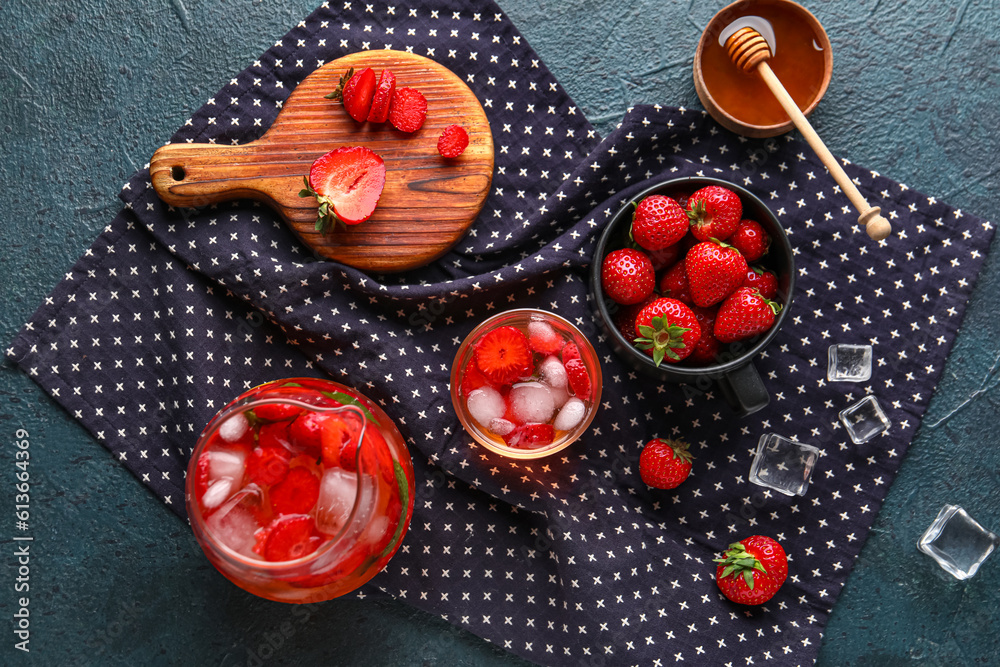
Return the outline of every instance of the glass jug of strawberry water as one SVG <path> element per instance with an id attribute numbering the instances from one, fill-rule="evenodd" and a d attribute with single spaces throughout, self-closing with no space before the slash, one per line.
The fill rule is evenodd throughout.
<path id="1" fill-rule="evenodd" d="M 380 408 L 356 390 L 325 379 L 294 378 L 268 383 L 241 394 L 213 418 L 199 438 L 187 470 L 186 504 L 194 535 L 212 564 L 231 581 L 255 595 L 276 601 L 302 603 L 331 599 L 356 589 L 384 568 L 401 543 L 413 514 L 414 478 L 410 457 L 398 429 Z"/>

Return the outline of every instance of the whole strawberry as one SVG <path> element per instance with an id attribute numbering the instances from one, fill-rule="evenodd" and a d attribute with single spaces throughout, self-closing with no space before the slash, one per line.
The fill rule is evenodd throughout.
<path id="1" fill-rule="evenodd" d="M 722 303 L 719 309 L 714 328 L 715 337 L 722 343 L 728 343 L 753 337 L 768 330 L 773 325 L 776 315 L 781 309 L 781 305 L 774 301 L 764 298 L 757 290 L 747 287 L 740 287 Z"/>
<path id="2" fill-rule="evenodd" d="M 704 365 L 711 364 L 716 362 L 722 345 L 714 335 L 714 324 L 717 314 L 717 308 L 703 308 L 693 305 L 692 309 L 701 329 L 701 334 L 691 354 L 687 357 L 686 362 L 690 365 Z"/>
<path id="3" fill-rule="evenodd" d="M 737 248 L 748 262 L 753 262 L 759 259 L 767 252 L 771 241 L 770 237 L 760 224 L 753 220 L 745 219 L 739 222 L 735 231 L 728 239 L 728 243 Z"/>
<path id="4" fill-rule="evenodd" d="M 633 217 L 631 231 L 632 237 L 636 244 L 648 251 L 659 251 L 675 244 L 683 238 L 689 229 L 689 221 L 686 213 L 676 201 L 664 195 L 650 195 L 642 200 L 636 205 Z"/>
<path id="5" fill-rule="evenodd" d="M 740 604 L 757 605 L 762 604 L 773 597 L 784 582 L 788 574 L 787 557 L 781 545 L 770 537 L 757 535 L 749 537 L 731 545 L 724 553 L 723 557 L 714 561 L 718 563 L 716 581 L 723 594 L 732 601 Z"/>
<path id="6" fill-rule="evenodd" d="M 663 274 L 659 281 L 658 287 L 661 295 L 679 300 L 688 305 L 693 303 L 690 292 L 690 289 L 685 266 L 685 260 L 682 259 Z"/>
<path id="7" fill-rule="evenodd" d="M 753 266 L 748 269 L 747 277 L 742 286 L 754 288 L 758 290 L 762 296 L 768 299 L 774 299 L 777 293 L 778 283 L 776 275 L 772 272 L 765 269 L 759 266 Z"/>
<path id="8" fill-rule="evenodd" d="M 704 241 L 713 238 L 720 241 L 728 239 L 735 231 L 742 217 L 742 204 L 737 194 L 726 188 L 714 184 L 700 189 L 691 195 L 687 202 L 687 213 L 690 221 L 692 233 L 700 240 Z"/>
<path id="9" fill-rule="evenodd" d="M 688 450 L 688 444 L 679 439 L 675 440 L 656 438 L 646 443 L 640 455 L 639 468 L 641 478 L 644 483 L 650 487 L 667 490 L 675 488 L 687 479 L 691 471 L 692 465 L 692 457 Z"/>
<path id="10" fill-rule="evenodd" d="M 685 271 L 687 275 L 690 294 L 694 304 L 703 307 L 708 307 L 720 302 L 742 285 L 746 278 L 748 269 L 746 261 L 736 249 L 724 243 L 713 240 L 698 243 L 689 251 L 685 259 Z"/>
<path id="11" fill-rule="evenodd" d="M 613 251 L 606 256 L 602 264 L 601 279 L 603 288 L 608 297 L 620 304 L 627 305 L 638 303 L 644 300 L 653 292 L 655 285 L 655 273 L 649 257 L 640 251 L 628 248 L 624 248 Z"/>
<path id="12" fill-rule="evenodd" d="M 660 296 L 640 311 L 635 321 L 636 338 L 634 343 L 637 348 L 644 351 L 651 356 L 658 367 L 661 362 L 676 363 L 690 355 L 701 334 L 700 327 L 694 314 L 687 305 L 675 299 Z"/>

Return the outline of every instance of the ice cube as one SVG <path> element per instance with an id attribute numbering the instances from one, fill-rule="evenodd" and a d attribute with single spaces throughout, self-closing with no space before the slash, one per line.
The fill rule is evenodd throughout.
<path id="1" fill-rule="evenodd" d="M 829 346 L 828 353 L 828 380 L 834 382 L 866 382 L 871 378 L 872 370 L 872 345 L 864 345 L 838 344 Z"/>
<path id="2" fill-rule="evenodd" d="M 260 511 L 262 503 L 262 495 L 260 489 L 253 483 L 240 490 L 208 517 L 206 524 L 209 532 L 215 540 L 241 555 L 253 558 L 257 557 L 252 550 L 256 542 L 255 532 L 261 527 L 255 517 Z"/>
<path id="3" fill-rule="evenodd" d="M 553 406 L 555 410 L 561 409 L 570 397 L 570 395 L 568 387 L 555 388 L 549 387 L 553 402 Z"/>
<path id="4" fill-rule="evenodd" d="M 490 421 L 487 427 L 490 432 L 500 436 L 505 436 L 512 432 L 517 427 L 514 423 L 508 420 L 501 418 L 497 418 Z"/>
<path id="5" fill-rule="evenodd" d="M 210 484 L 217 480 L 226 478 L 240 482 L 243 477 L 247 454 L 246 450 L 239 448 L 215 448 L 206 453 L 209 459 L 208 470 L 208 480 Z"/>
<path id="6" fill-rule="evenodd" d="M 483 387 L 470 392 L 467 401 L 467 408 L 471 416 L 480 424 L 488 424 L 494 419 L 502 417 L 506 410 L 506 404 L 502 395 L 497 391 L 489 387 Z"/>
<path id="7" fill-rule="evenodd" d="M 568 380 L 567 374 L 562 362 L 556 356 L 548 356 L 540 363 L 538 367 L 542 381 L 552 388 L 567 388 Z"/>
<path id="8" fill-rule="evenodd" d="M 553 427 L 558 431 L 569 431 L 574 429 L 582 420 L 586 412 L 586 407 L 583 401 L 576 397 L 568 399 L 565 404 L 558 413 L 553 423 Z"/>
<path id="9" fill-rule="evenodd" d="M 357 476 L 339 468 L 329 468 L 323 472 L 315 516 L 317 528 L 326 534 L 335 535 L 343 528 L 347 521 L 356 501 L 358 486 Z"/>
<path id="10" fill-rule="evenodd" d="M 929 555 L 946 571 L 959 579 L 968 579 L 975 575 L 981 565 L 1000 543 L 998 536 L 984 528 L 961 507 L 952 505 L 945 505 L 940 511 L 937 517 L 918 542 L 919 550 Z"/>
<path id="11" fill-rule="evenodd" d="M 875 436 L 887 430 L 891 423 L 874 396 L 869 395 L 839 413 L 840 419 L 852 440 L 856 444 L 863 444 Z"/>
<path id="12" fill-rule="evenodd" d="M 770 488 L 788 496 L 805 495 L 820 452 L 818 448 L 795 441 L 769 432 L 760 438 L 749 476 L 750 483 Z"/>
<path id="13" fill-rule="evenodd" d="M 515 419 L 522 423 L 547 423 L 553 416 L 555 408 L 552 392 L 545 384 L 538 382 L 517 383 L 511 388 L 509 397 L 511 412 Z"/>
<path id="14" fill-rule="evenodd" d="M 239 412 L 226 419 L 220 426 L 218 432 L 220 437 L 227 442 L 235 442 L 241 439 L 247 432 L 249 428 L 249 422 L 243 413 Z"/>
<path id="15" fill-rule="evenodd" d="M 547 322 L 543 320 L 531 319 L 527 326 L 529 340 L 533 348 L 544 353 L 549 353 L 557 351 L 562 347 L 562 339 L 553 327 Z"/>
<path id="16" fill-rule="evenodd" d="M 201 502 L 205 509 L 211 510 L 222 504 L 231 494 L 235 485 L 234 481 L 230 478 L 224 477 L 211 482 L 202 497 Z"/>

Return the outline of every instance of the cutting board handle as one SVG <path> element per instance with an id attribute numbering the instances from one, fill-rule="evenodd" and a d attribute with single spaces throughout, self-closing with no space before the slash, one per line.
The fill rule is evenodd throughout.
<path id="1" fill-rule="evenodd" d="M 287 162 L 265 164 L 263 153 L 274 153 L 266 147 L 252 142 L 244 145 L 227 146 L 211 144 L 168 144 L 158 149 L 150 160 L 150 172 L 153 185 L 163 201 L 172 206 L 185 207 L 198 207 L 238 199 L 255 199 L 274 204 L 289 204 L 289 198 L 302 187 L 303 169 L 301 160 L 289 154 Z"/>

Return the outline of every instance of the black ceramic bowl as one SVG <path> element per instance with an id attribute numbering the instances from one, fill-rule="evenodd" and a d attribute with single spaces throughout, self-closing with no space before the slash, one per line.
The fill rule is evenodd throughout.
<path id="1" fill-rule="evenodd" d="M 635 347 L 620 334 L 612 319 L 620 306 L 605 295 L 601 283 L 601 266 L 606 255 L 615 249 L 632 246 L 629 234 L 634 207 L 631 202 L 622 207 L 606 226 L 599 239 L 591 266 L 590 283 L 598 318 L 619 358 L 630 367 L 657 380 L 689 384 L 699 391 L 706 391 L 715 383 L 727 401 L 738 414 L 748 414 L 764 407 L 769 401 L 769 395 L 752 361 L 771 342 L 788 317 L 793 295 L 795 278 L 793 253 L 786 234 L 774 214 L 760 199 L 736 184 L 714 178 L 692 177 L 663 181 L 638 194 L 633 201 L 637 202 L 650 195 L 686 196 L 707 185 L 720 185 L 737 193 L 743 205 L 743 218 L 757 221 L 771 237 L 771 245 L 764 257 L 755 262 L 774 272 L 778 278 L 777 300 L 783 305 L 773 326 L 757 337 L 724 346 L 714 364 L 698 366 L 666 363 L 656 366 L 650 356 Z"/>

